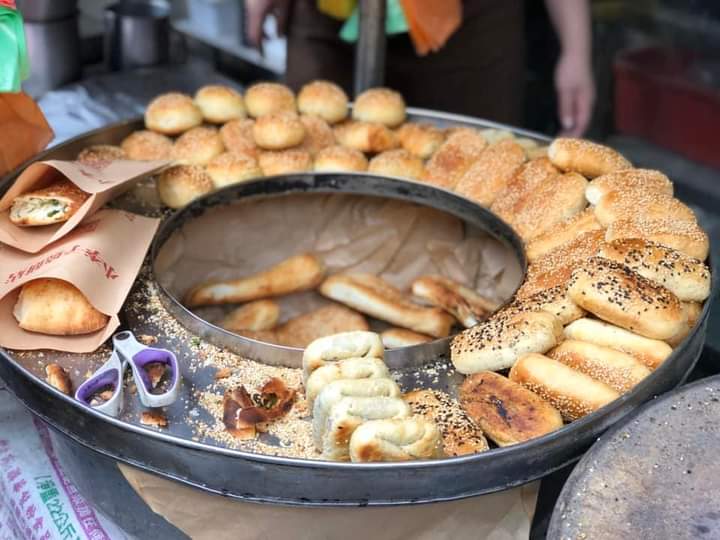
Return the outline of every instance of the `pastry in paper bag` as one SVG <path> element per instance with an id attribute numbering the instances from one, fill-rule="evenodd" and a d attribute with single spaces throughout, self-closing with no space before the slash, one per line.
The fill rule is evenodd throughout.
<path id="1" fill-rule="evenodd" d="M 95 351 L 119 326 L 118 314 L 135 280 L 159 223 L 158 219 L 144 217 L 118 210 L 105 209 L 90 217 L 62 240 L 36 254 L 30 254 L 5 246 L 0 247 L 0 346 L 17 350 L 49 349 L 78 353 Z M 51 335 L 23 330 L 19 325 L 14 312 L 22 286 L 39 279 L 52 279 L 67 282 L 79 290 L 93 308 L 108 317 L 106 326 L 94 332 L 80 335 Z"/>
<path id="2" fill-rule="evenodd" d="M 135 181 L 157 172 L 169 163 L 168 161 L 152 161 L 144 162 L 123 160 L 86 164 L 75 161 L 52 160 L 34 163 L 27 167 L 11 187 L 0 200 L 0 242 L 29 253 L 36 253 L 50 244 L 62 238 L 79 225 L 82 221 L 95 213 L 107 202 L 130 188 Z M 48 206 L 49 213 L 64 212 L 58 197 L 48 196 L 53 193 L 60 194 L 70 191 L 89 195 L 83 201 L 75 204 L 69 217 L 65 221 L 39 226 L 20 226 L 11 221 L 11 209 L 16 199 L 31 192 L 42 194 L 53 207 Z M 66 189 L 52 189 L 60 184 L 64 184 Z"/>

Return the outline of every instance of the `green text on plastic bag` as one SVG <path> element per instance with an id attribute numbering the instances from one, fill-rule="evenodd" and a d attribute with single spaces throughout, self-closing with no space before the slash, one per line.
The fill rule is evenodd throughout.
<path id="1" fill-rule="evenodd" d="M 29 70 L 27 54 L 22 17 L 18 11 L 10 8 L 0 7 L 0 92 L 19 92 L 21 88 L 21 81 L 27 78 Z"/>
<path id="2" fill-rule="evenodd" d="M 386 16 L 385 21 L 385 31 L 387 35 L 399 34 L 408 32 L 408 27 L 402 7 L 399 0 L 387 0 Z M 359 33 L 359 19 L 358 8 L 356 7 L 351 16 L 345 23 L 341 29 L 340 34 L 340 38 L 344 41 L 352 43 L 357 41 Z"/>

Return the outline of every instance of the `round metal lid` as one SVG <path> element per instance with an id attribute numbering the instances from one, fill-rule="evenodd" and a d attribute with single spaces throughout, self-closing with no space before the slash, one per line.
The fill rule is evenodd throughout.
<path id="1" fill-rule="evenodd" d="M 673 538 L 720 538 L 720 462 L 716 455 L 720 445 L 720 376 L 713 376 L 680 388 L 649 403 L 601 438 L 583 458 L 568 479 L 554 510 L 547 537 L 553 539 Z"/>

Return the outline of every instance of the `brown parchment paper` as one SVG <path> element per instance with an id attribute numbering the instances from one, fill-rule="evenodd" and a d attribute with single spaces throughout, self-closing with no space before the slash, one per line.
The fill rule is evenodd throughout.
<path id="1" fill-rule="evenodd" d="M 312 252 L 322 258 L 330 274 L 341 272 L 367 272 L 376 274 L 402 290 L 407 290 L 414 279 L 425 274 L 440 274 L 472 287 L 485 296 L 500 301 L 508 300 L 522 279 L 522 270 L 514 254 L 509 248 L 483 231 L 441 211 L 407 202 L 375 197 L 346 194 L 294 194 L 278 197 L 252 199 L 213 209 L 185 224 L 171 236 L 160 251 L 156 264 L 158 280 L 180 299 L 192 287 L 201 282 L 237 278 L 263 270 L 294 254 Z M 281 307 L 281 322 L 328 303 L 317 293 L 309 291 L 277 299 Z M 216 323 L 226 308 L 197 308 L 197 314 Z"/>
<path id="2" fill-rule="evenodd" d="M 143 217 L 123 211 L 106 209 L 89 218 L 60 241 L 35 254 L 29 254 L 7 246 L 0 247 L 0 345 L 11 349 L 22 350 L 48 349 L 79 353 L 95 351 L 119 325 L 118 314 L 134 282 L 159 223 L 158 219 Z M 103 329 L 94 333 L 76 336 L 52 336 L 26 331 L 20 328 L 12 312 L 22 285 L 37 278 L 55 278 L 67 281 L 76 286 L 96 309 L 110 317 L 108 325 Z"/>
<path id="3" fill-rule="evenodd" d="M 117 465 L 132 487 L 154 512 L 162 516 L 193 539 L 232 540 L 261 540 L 282 539 L 305 540 L 408 540 L 453 540 L 468 539 L 501 540 L 528 540 L 536 505 L 539 482 L 501 492 L 458 501 L 399 507 L 371 508 L 302 508 L 240 502 L 224 497 L 207 493 L 139 470 L 123 464 Z"/>
<path id="4" fill-rule="evenodd" d="M 31 97 L 21 91 L 17 93 L 0 93 L 0 134 L 2 134 L 2 144 L 0 144 L 0 177 L 13 169 L 39 152 L 52 140 L 54 134 L 41 110 Z"/>
<path id="5" fill-rule="evenodd" d="M 66 235 L 87 217 L 95 213 L 107 202 L 131 188 L 135 182 L 158 171 L 169 163 L 168 161 L 149 161 L 145 162 L 124 160 L 112 161 L 90 165 L 74 161 L 52 161 L 36 162 L 27 167 L 0 201 L 0 242 L 30 253 L 35 253 Z M 67 222 L 36 227 L 18 227 L 9 220 L 9 210 L 15 198 L 22 194 L 42 188 L 63 178 L 69 180 L 82 190 L 92 195 Z"/>

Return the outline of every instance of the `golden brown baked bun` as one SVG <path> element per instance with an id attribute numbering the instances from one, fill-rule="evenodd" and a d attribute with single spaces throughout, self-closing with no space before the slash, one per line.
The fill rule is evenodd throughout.
<path id="1" fill-rule="evenodd" d="M 562 337 L 562 326 L 558 318 L 546 311 L 501 314 L 500 313 L 472 328 L 466 330 L 456 336 L 451 343 L 451 360 L 457 371 L 464 374 L 470 374 L 482 371 L 495 371 L 508 368 L 514 364 L 519 357 L 528 352 L 545 352 L 555 346 Z"/>
<path id="2" fill-rule="evenodd" d="M 606 227 L 615 221 L 634 218 L 636 216 L 641 216 L 645 219 L 650 220 L 667 218 L 682 221 L 695 221 L 695 214 L 691 209 L 676 198 L 656 191 L 631 192 L 623 191 L 611 191 L 604 195 L 594 208 L 595 215 L 601 225 Z"/>
<path id="3" fill-rule="evenodd" d="M 632 164 L 616 151 L 606 146 L 583 139 L 565 138 L 558 138 L 553 141 L 548 149 L 548 157 L 555 166 L 566 172 L 576 172 L 588 178 L 593 178 L 620 170 L 631 168 Z"/>
<path id="4" fill-rule="evenodd" d="M 175 209 L 182 208 L 193 200 L 213 191 L 214 187 L 212 180 L 203 167 L 198 165 L 176 165 L 165 170 L 160 174 L 157 184 L 158 193 L 163 203 L 169 207 Z"/>
<path id="5" fill-rule="evenodd" d="M 710 272 L 707 266 L 699 260 L 689 257 L 674 249 L 641 239 L 620 239 L 605 244 L 599 251 L 599 256 L 618 262 L 632 269 L 639 274 L 665 287 L 675 294 L 682 301 L 689 301 L 702 302 L 710 295 Z"/>
<path id="6" fill-rule="evenodd" d="M 273 329 L 277 324 L 280 316 L 280 307 L 275 301 L 268 299 L 263 299 L 244 304 L 228 313 L 223 319 L 220 325 L 221 327 L 234 332 L 241 331 L 261 331 Z"/>
<path id="7" fill-rule="evenodd" d="M 396 149 L 383 152 L 377 155 L 371 159 L 368 168 L 369 172 L 387 176 L 395 176 L 403 178 L 418 179 L 424 174 L 424 166 L 422 160 L 403 149 Z"/>
<path id="8" fill-rule="evenodd" d="M 297 98 L 297 105 L 300 112 L 309 115 L 315 115 L 321 118 L 330 124 L 334 124 L 343 120 L 348 116 L 348 97 L 342 88 L 331 82 L 321 80 L 317 80 L 309 83 L 303 86 L 300 91 Z"/>
<path id="9" fill-rule="evenodd" d="M 517 293 L 517 297 L 524 297 L 535 292 L 561 284 L 566 285 L 574 269 L 588 259 L 598 254 L 604 243 L 605 232 L 601 230 L 596 230 L 579 235 L 571 241 L 560 246 L 532 262 L 529 266 L 525 281 Z"/>
<path id="10" fill-rule="evenodd" d="M 293 147 L 298 145 L 302 142 L 305 135 L 305 129 L 297 114 L 293 112 L 282 111 L 282 112 L 271 113 L 261 116 L 256 120 L 252 131 L 255 142 L 259 147 L 268 150 L 281 150 Z"/>
<path id="11" fill-rule="evenodd" d="M 254 120 L 250 119 L 233 120 L 227 123 L 220 128 L 220 136 L 224 145 L 228 151 L 240 154 L 247 154 L 253 157 L 257 158 L 260 152 L 254 140 L 253 133 Z"/>
<path id="12" fill-rule="evenodd" d="M 234 119 L 241 119 L 247 117 L 244 101 L 241 94 L 237 91 L 227 86 L 219 85 L 209 85 L 201 88 L 195 93 L 195 103 L 200 109 L 204 118 L 207 122 L 221 124 Z"/>
<path id="13" fill-rule="evenodd" d="M 323 149 L 316 154 L 314 162 L 314 170 L 318 172 L 359 172 L 367 170 L 368 166 L 368 162 L 363 153 L 354 149 L 336 145 Z"/>
<path id="14" fill-rule="evenodd" d="M 490 145 L 466 171 L 460 178 L 454 189 L 457 193 L 472 200 L 488 208 L 505 189 L 518 167 L 526 161 L 525 151 L 513 139 L 506 139 Z"/>
<path id="15" fill-rule="evenodd" d="M 476 130 L 468 128 L 455 128 L 427 162 L 423 181 L 445 189 L 453 189 L 463 174 L 480 156 L 487 146 L 487 142 Z"/>
<path id="16" fill-rule="evenodd" d="M 313 157 L 323 149 L 333 146 L 337 144 L 333 130 L 327 122 L 318 116 L 308 115 L 304 114 L 299 117 L 305 129 L 305 136 L 302 142 L 296 149 L 308 151 Z"/>
<path id="17" fill-rule="evenodd" d="M 620 394 L 609 386 L 585 374 L 575 370 L 558 361 L 539 354 L 527 354 L 520 358 L 510 371 L 509 378 L 513 381 L 521 384 L 557 408 L 566 420 L 573 421 L 597 410 L 618 398 Z"/>
<path id="18" fill-rule="evenodd" d="M 398 147 L 399 143 L 394 132 L 382 124 L 356 121 L 346 121 L 334 127 L 334 133 L 337 141 L 342 145 L 366 153 L 378 153 Z"/>
<path id="19" fill-rule="evenodd" d="M 173 143 L 171 139 L 159 133 L 147 130 L 140 130 L 132 133 L 122 141 L 121 146 L 125 153 L 128 159 L 142 161 L 162 160 L 169 159 Z"/>
<path id="20" fill-rule="evenodd" d="M 422 159 L 427 159 L 438 149 L 445 139 L 445 135 L 442 130 L 433 125 L 429 124 L 410 122 L 406 122 L 398 128 L 396 133 L 401 146 L 414 155 Z"/>
<path id="21" fill-rule="evenodd" d="M 278 83 L 264 82 L 255 84 L 248 88 L 245 94 L 245 106 L 250 116 L 257 118 L 269 114 L 279 112 L 297 112 L 295 97 L 293 93 L 287 86 Z"/>
<path id="22" fill-rule="evenodd" d="M 230 152 L 226 152 L 214 158 L 207 164 L 206 170 L 216 188 L 220 188 L 229 185 L 234 184 L 261 177 L 263 176 L 262 170 L 255 159 L 251 156 L 244 154 L 238 154 Z"/>
<path id="23" fill-rule="evenodd" d="M 569 219 L 582 211 L 586 207 L 585 190 L 588 182 L 582 175 L 572 172 L 557 176 L 541 185 L 537 189 L 526 194 L 518 204 L 515 214 L 509 218 L 509 222 L 524 241 L 528 242 L 539 236 L 558 224 Z"/>
<path id="24" fill-rule="evenodd" d="M 372 88 L 361 93 L 356 99 L 354 103 L 352 116 L 356 120 L 367 122 L 378 123 L 391 127 L 395 127 L 404 122 L 406 114 L 404 100 L 401 94 L 393 90 L 386 88 Z"/>
<path id="25" fill-rule="evenodd" d="M 177 164 L 194 165 L 202 165 L 206 164 L 225 151 L 223 143 L 217 129 L 208 127 L 196 127 L 187 131 L 176 140 L 171 150 L 171 157 Z"/>
<path id="26" fill-rule="evenodd" d="M 624 393 L 632 389 L 652 372 L 641 362 L 630 355 L 615 349 L 587 342 L 575 340 L 565 340 L 557 347 L 548 353 L 548 357 L 556 360 L 609 386 L 620 393 Z"/>
<path id="27" fill-rule="evenodd" d="M 521 298 L 517 298 L 501 310 L 502 317 L 512 313 L 544 311 L 553 315 L 559 320 L 561 324 L 565 325 L 584 316 L 585 311 L 572 301 L 568 295 L 566 283 L 563 282 L 550 288 L 544 289 L 526 297 Z"/>
<path id="28" fill-rule="evenodd" d="M 599 231 L 603 229 L 595 217 L 593 209 L 589 208 L 564 221 L 557 224 L 544 233 L 534 239 L 526 245 L 526 256 L 531 263 L 551 252 L 563 245 L 571 242 L 576 238 L 586 233 L 594 231 Z"/>
<path id="29" fill-rule="evenodd" d="M 43 278 L 28 282 L 23 285 L 13 310 L 13 314 L 21 328 L 28 331 L 52 335 L 77 335 L 90 333 L 100 330 L 107 325 L 109 317 L 94 308 L 80 290 L 70 283 L 59 279 Z"/>
<path id="30" fill-rule="evenodd" d="M 707 258 L 709 251 L 709 238 L 703 229 L 694 221 L 684 221 L 668 218 L 653 220 L 646 219 L 641 216 L 637 216 L 632 218 L 615 221 L 608 228 L 606 232 L 606 240 L 610 241 L 623 238 L 640 238 L 652 241 L 675 249 L 689 256 L 703 261 Z"/>
<path id="31" fill-rule="evenodd" d="M 672 348 L 665 342 L 644 337 L 624 329 L 596 319 L 584 318 L 573 322 L 564 328 L 565 339 L 578 340 L 612 348 L 635 357 L 650 369 L 656 369 L 672 352 Z"/>
<path id="32" fill-rule="evenodd" d="M 78 155 L 76 160 L 86 165 L 95 166 L 103 166 L 112 161 L 127 159 L 127 156 L 125 152 L 121 147 L 113 145 L 93 145 L 82 150 Z"/>
<path id="33" fill-rule="evenodd" d="M 490 449 L 487 441 L 478 425 L 462 410 L 458 410 L 456 401 L 446 394 L 432 390 L 422 389 L 405 393 L 401 398 L 410 405 L 412 413 L 425 418 L 437 424 L 442 436 L 442 444 L 445 456 L 457 456 L 478 453 Z"/>
<path id="34" fill-rule="evenodd" d="M 574 271 L 568 289 L 570 297 L 576 304 L 603 320 L 649 338 L 664 340 L 674 336 L 686 323 L 686 316 L 677 297 L 667 289 L 641 276 L 625 266 L 609 260 L 594 256 Z"/>
<path id="35" fill-rule="evenodd" d="M 688 335 L 697 322 L 703 308 L 703 304 L 700 302 L 681 302 L 682 308 L 686 318 L 687 319 L 685 325 L 674 335 L 670 338 L 666 339 L 666 343 L 673 347 L 677 347 Z"/>
<path id="36" fill-rule="evenodd" d="M 523 203 L 527 194 L 536 190 L 541 186 L 551 181 L 560 174 L 559 170 L 552 165 L 548 158 L 533 159 L 520 166 L 508 183 L 506 187 L 498 196 L 491 206 L 491 211 L 504 220 L 508 222 Z"/>
<path id="37" fill-rule="evenodd" d="M 562 427 L 563 421 L 560 412 L 549 403 L 521 385 L 503 376 L 490 371 L 483 371 L 467 377 L 460 387 L 459 393 L 462 406 L 488 437 L 501 447 L 519 443 L 544 435 Z"/>
<path id="38" fill-rule="evenodd" d="M 196 106 L 191 97 L 180 93 L 168 93 L 159 96 L 150 102 L 145 112 L 145 125 L 147 129 L 167 135 L 177 135 L 201 124 L 203 119 L 201 110 Z"/>
<path id="39" fill-rule="evenodd" d="M 673 185 L 666 175 L 656 170 L 630 168 L 621 170 L 598 177 L 590 182 L 586 191 L 586 198 L 590 204 L 596 205 L 604 195 L 612 191 L 637 192 L 645 192 L 652 191 L 671 196 L 673 195 Z"/>
<path id="40" fill-rule="evenodd" d="M 266 151 L 261 153 L 258 159 L 259 165 L 265 176 L 277 175 L 307 172 L 312 170 L 312 158 L 308 152 L 301 150 L 290 149 L 279 151 Z"/>

